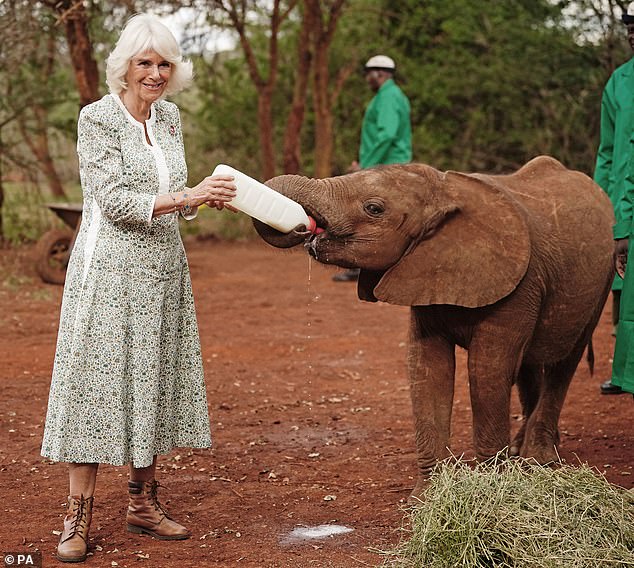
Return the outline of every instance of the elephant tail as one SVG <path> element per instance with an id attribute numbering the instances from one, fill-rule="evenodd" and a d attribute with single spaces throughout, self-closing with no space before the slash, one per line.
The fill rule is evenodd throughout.
<path id="1" fill-rule="evenodd" d="M 593 376 L 594 372 L 594 366 L 595 360 L 593 346 L 592 337 L 591 337 L 588 342 L 587 347 L 587 351 L 586 356 L 590 372 L 590 375 Z"/>

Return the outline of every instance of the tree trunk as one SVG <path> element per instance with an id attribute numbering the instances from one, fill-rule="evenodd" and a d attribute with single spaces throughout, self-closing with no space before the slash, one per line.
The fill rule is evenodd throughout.
<path id="1" fill-rule="evenodd" d="M 275 175 L 276 164 L 273 135 L 272 96 L 277 80 L 279 60 L 278 59 L 278 36 L 281 23 L 287 18 L 296 5 L 298 0 L 290 0 L 285 11 L 281 7 L 281 0 L 273 0 L 273 5 L 270 14 L 270 25 L 268 47 L 268 76 L 266 77 L 260 72 L 256 56 L 247 33 L 247 13 L 250 8 L 245 0 L 214 0 L 213 4 L 227 15 L 231 24 L 238 34 L 240 39 L 240 43 L 245 56 L 250 77 L 258 92 L 258 122 L 262 164 L 261 163 L 262 178 L 269 179 Z"/>
<path id="2" fill-rule="evenodd" d="M 313 97 L 315 113 L 315 177 L 320 178 L 330 177 L 332 173 L 332 153 L 333 149 L 332 112 L 330 105 L 328 88 L 329 84 L 328 58 L 323 45 L 318 45 L 314 67 L 314 82 Z"/>
<path id="3" fill-rule="evenodd" d="M 84 106 L 99 99 L 99 71 L 94 57 L 92 44 L 89 33 L 89 17 L 82 0 L 64 0 L 53 3 L 53 8 L 59 16 L 59 21 L 65 25 L 65 32 L 69 48 L 71 61 L 80 98 L 80 107 Z"/>
<path id="4" fill-rule="evenodd" d="M 34 124 L 30 130 L 24 113 L 18 117 L 18 124 L 24 140 L 37 160 L 37 167 L 44 174 L 51 192 L 55 197 L 66 197 L 63 186 L 57 172 L 50 152 L 48 132 L 48 108 L 43 104 L 33 102 L 31 107 Z M 40 80 L 43 85 L 48 84 L 52 75 L 55 61 L 55 40 L 52 34 L 48 37 L 48 47 L 46 59 L 40 67 Z"/>
<path id="5" fill-rule="evenodd" d="M 301 131 L 304 119 L 307 92 L 312 60 L 311 45 L 311 34 L 315 24 L 313 12 L 307 5 L 304 10 L 301 29 L 298 39 L 297 59 L 297 71 L 295 79 L 291 109 L 287 119 L 284 141 L 283 160 L 284 172 L 288 174 L 296 174 L 301 172 Z"/>
<path id="6" fill-rule="evenodd" d="M 271 85 L 267 85 L 258 90 L 259 94 L 258 99 L 258 121 L 262 160 L 262 180 L 268 180 L 275 176 L 275 153 L 273 141 L 272 97 L 272 90 Z"/>
<path id="7" fill-rule="evenodd" d="M 29 134 L 25 124 L 21 119 L 20 124 L 20 128 L 25 141 L 38 161 L 38 166 L 46 178 L 51 194 L 57 197 L 66 197 L 64 189 L 56 169 L 50 153 L 48 134 L 47 130 L 48 116 L 48 111 L 43 107 L 37 106 L 32 109 L 36 120 L 35 134 L 33 137 Z"/>
<path id="8" fill-rule="evenodd" d="M 0 154 L 0 246 L 4 245 L 6 240 L 4 228 L 4 217 L 3 213 L 4 197 L 4 189 L 3 178 L 4 174 L 3 169 L 3 160 Z M 0 125 L 0 150 L 2 147 L 3 142 L 2 135 L 2 128 Z"/>
<path id="9" fill-rule="evenodd" d="M 339 18 L 342 13 L 346 0 L 334 0 L 328 7 L 325 15 L 322 9 L 321 0 L 306 0 L 306 7 L 313 12 L 316 28 L 313 38 L 314 50 L 313 81 L 313 102 L 315 113 L 315 168 L 314 175 L 318 178 L 328 177 L 332 176 L 333 134 L 333 118 L 332 111 L 336 97 L 330 93 L 329 52 Z M 332 90 L 338 94 L 338 87 Z"/>

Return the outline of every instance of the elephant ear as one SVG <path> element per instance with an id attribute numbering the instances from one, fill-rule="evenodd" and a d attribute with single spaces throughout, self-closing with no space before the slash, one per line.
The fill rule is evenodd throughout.
<path id="1" fill-rule="evenodd" d="M 374 297 L 379 300 L 400 305 L 421 306 L 439 304 L 446 304 L 471 308 L 487 306 L 507 296 L 517 287 L 527 270 L 531 251 L 529 231 L 525 218 L 525 210 L 505 188 L 492 182 L 491 178 L 448 172 L 436 191 L 444 192 L 449 200 L 457 205 L 458 210 L 447 217 L 431 234 L 424 231 L 397 263 L 385 272 L 373 291 Z"/>

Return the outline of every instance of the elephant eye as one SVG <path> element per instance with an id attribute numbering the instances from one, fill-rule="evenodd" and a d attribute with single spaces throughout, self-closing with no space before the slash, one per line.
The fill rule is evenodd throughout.
<path id="1" fill-rule="evenodd" d="M 365 202 L 363 206 L 365 212 L 369 215 L 373 217 L 378 217 L 382 215 L 385 211 L 385 207 L 384 207 L 383 203 L 377 202 L 375 201 Z"/>

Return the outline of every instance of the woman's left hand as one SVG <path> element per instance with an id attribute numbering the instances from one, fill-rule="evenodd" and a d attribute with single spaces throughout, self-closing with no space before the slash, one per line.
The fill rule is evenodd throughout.
<path id="1" fill-rule="evenodd" d="M 227 203 L 236 196 L 236 187 L 232 176 L 226 175 L 216 175 L 206 177 L 197 185 L 188 191 L 190 207 L 195 207 L 205 203 L 211 206 L 217 207 L 216 203 Z"/>

